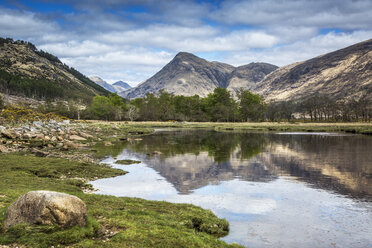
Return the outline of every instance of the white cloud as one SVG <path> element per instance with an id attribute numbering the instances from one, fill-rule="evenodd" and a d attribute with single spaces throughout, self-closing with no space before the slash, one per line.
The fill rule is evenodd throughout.
<path id="1" fill-rule="evenodd" d="M 281 66 L 305 60 L 339 49 L 343 48 L 368 39 L 372 37 L 372 30 L 370 31 L 357 31 L 350 33 L 337 33 L 331 32 L 324 35 L 317 35 L 307 40 L 294 42 L 286 45 L 271 48 L 258 51 L 233 52 L 229 56 L 225 58 L 225 62 L 235 65 L 245 64 L 251 61 L 272 63 L 276 65 Z"/>
<path id="2" fill-rule="evenodd" d="M 193 1 L 124 1 L 111 0 L 92 6 L 90 1 L 83 0 L 78 3 L 70 1 L 80 11 L 69 13 L 59 13 L 54 16 L 49 14 L 10 9 L 0 7 L 0 32 L 2 36 L 31 41 L 39 48 L 57 55 L 62 61 L 88 75 L 97 75 L 110 82 L 120 80 L 127 81 L 135 85 L 153 75 L 172 59 L 175 54 L 180 51 L 190 52 L 235 65 L 241 65 L 256 61 L 272 63 L 280 66 L 303 60 L 353 44 L 372 37 L 372 0 L 346 0 L 339 4 L 332 0 L 314 1 L 297 0 L 283 1 L 268 0 L 256 1 L 223 1 L 220 5 Z M 141 4 L 145 11 L 131 12 L 120 8 L 135 4 Z M 105 11 L 118 9 L 116 13 Z"/>

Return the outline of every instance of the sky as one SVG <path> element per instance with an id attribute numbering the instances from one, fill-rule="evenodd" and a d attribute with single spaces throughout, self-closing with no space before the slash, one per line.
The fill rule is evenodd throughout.
<path id="1" fill-rule="evenodd" d="M 98 76 L 111 83 L 121 80 L 130 83 L 133 87 L 152 76 L 164 66 L 180 51 L 189 52 L 208 60 L 224 62 L 236 66 L 247 64 L 253 62 L 264 62 L 282 66 L 304 60 L 372 38 L 372 0 L 202 0 L 124 0 L 62 0 L 58 1 L 48 0 L 0 0 L 0 36 L 29 41 L 35 44 L 38 48 L 58 56 L 62 61 L 88 76 Z"/>

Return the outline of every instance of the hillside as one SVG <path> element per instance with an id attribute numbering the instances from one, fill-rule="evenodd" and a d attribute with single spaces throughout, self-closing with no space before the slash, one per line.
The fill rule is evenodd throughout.
<path id="1" fill-rule="evenodd" d="M 266 75 L 276 70 L 278 67 L 274 65 L 266 63 L 250 63 L 250 64 L 237 67 L 231 74 L 228 81 L 228 85 L 227 89 L 232 92 L 235 93 L 241 88 L 252 90 L 256 89 L 256 84 L 262 80 L 263 80 Z"/>
<path id="2" fill-rule="evenodd" d="M 28 42 L 0 38 L 0 92 L 11 95 L 23 96 L 38 99 L 80 99 L 84 101 L 88 101 L 94 96 L 98 94 L 108 94 L 109 92 L 97 85 L 78 71 L 62 63 L 57 57 L 45 52 L 37 50 L 35 46 Z"/>
<path id="3" fill-rule="evenodd" d="M 282 67 L 268 75 L 257 86 L 253 91 L 264 96 L 266 100 L 289 100 L 304 99 L 315 94 L 319 94 L 326 95 L 333 99 L 358 99 L 365 94 L 372 99 L 372 39 L 311 59 Z"/>

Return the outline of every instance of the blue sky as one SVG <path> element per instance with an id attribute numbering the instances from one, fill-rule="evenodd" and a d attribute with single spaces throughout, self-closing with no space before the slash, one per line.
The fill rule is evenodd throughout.
<path id="1" fill-rule="evenodd" d="M 216 60 L 237 66 L 254 62 L 266 62 L 281 66 L 304 60 L 365 40 L 372 38 L 372 0 L 242 0 L 185 0 L 160 0 L 156 1 L 146 0 L 112 0 L 100 1 L 82 0 L 78 1 L 68 0 L 55 1 L 51 0 L 28 1 L 4 0 L 0 2 L 0 36 L 31 41 L 39 48 L 56 55 L 64 62 L 76 68 L 88 76 L 97 75 L 111 83 L 120 80 L 128 82 L 134 86 L 150 77 L 159 70 L 180 51 L 190 52 L 209 60 Z"/>

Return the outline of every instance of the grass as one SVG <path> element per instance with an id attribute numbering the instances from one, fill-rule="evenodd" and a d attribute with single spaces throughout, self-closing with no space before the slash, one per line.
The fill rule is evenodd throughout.
<path id="1" fill-rule="evenodd" d="M 18 154 L 0 155 L 0 244 L 22 244 L 28 247 L 48 247 L 52 246 L 85 247 L 240 247 L 236 245 L 230 245 L 216 238 L 227 235 L 229 226 L 227 221 L 216 217 L 212 212 L 189 204 L 175 204 L 164 202 L 150 201 L 134 198 L 121 198 L 117 197 L 82 193 L 83 188 L 88 187 L 84 180 L 100 177 L 107 177 L 125 174 L 125 172 L 101 164 L 83 163 L 54 158 L 42 158 Z M 84 227 L 75 227 L 63 230 L 55 226 L 45 226 L 25 224 L 21 224 L 11 228 L 5 233 L 2 226 L 7 207 L 21 195 L 32 190 L 49 190 L 68 193 L 80 198 L 87 204 L 88 212 L 88 224 Z"/>
<path id="2" fill-rule="evenodd" d="M 132 160 L 126 159 L 128 160 L 119 160 L 115 161 L 116 164 L 129 165 L 134 164 L 141 163 L 141 161 L 133 160 Z"/>

